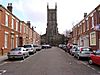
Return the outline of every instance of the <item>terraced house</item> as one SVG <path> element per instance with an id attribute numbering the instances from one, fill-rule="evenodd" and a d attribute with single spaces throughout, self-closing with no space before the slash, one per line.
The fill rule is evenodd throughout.
<path id="1" fill-rule="evenodd" d="M 79 45 L 92 47 L 93 50 L 100 49 L 100 5 L 98 5 L 93 11 L 88 14 L 86 13 L 84 13 L 84 17 L 83 20 L 82 20 L 73 27 L 72 29 L 71 38 L 73 38 L 69 40 L 73 43 L 75 43 Z"/>
<path id="2" fill-rule="evenodd" d="M 40 39 L 39 36 L 36 35 L 40 35 L 35 31 L 34 32 L 34 27 L 31 27 L 31 25 L 30 20 L 29 22 L 28 20 L 26 24 L 24 21 L 22 21 L 12 13 L 12 7 L 13 9 L 12 4 L 13 3 L 8 3 L 7 10 L 4 6 L 0 5 L 0 53 L 3 49 L 3 53 L 5 53 L 12 49 L 13 48 L 24 45 L 24 44 L 28 44 L 35 43 L 36 41 L 35 39 L 39 38 L 38 40 L 40 40 Z M 34 38 L 34 36 L 37 36 L 37 38 Z M 40 42 L 37 43 L 40 44 Z"/>

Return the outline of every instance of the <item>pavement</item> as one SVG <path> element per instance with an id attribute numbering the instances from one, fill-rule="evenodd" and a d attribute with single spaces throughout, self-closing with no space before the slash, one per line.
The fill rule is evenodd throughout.
<path id="1" fill-rule="evenodd" d="M 0 55 L 0 63 L 8 59 L 7 54 L 3 54 L 5 55 Z"/>

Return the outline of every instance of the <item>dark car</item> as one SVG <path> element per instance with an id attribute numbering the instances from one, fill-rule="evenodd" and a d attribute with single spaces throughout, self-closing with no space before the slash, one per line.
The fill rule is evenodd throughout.
<path id="1" fill-rule="evenodd" d="M 96 51 L 91 54 L 90 53 L 90 58 L 88 62 L 90 63 L 88 64 L 95 64 L 100 65 L 100 50 L 98 50 Z"/>

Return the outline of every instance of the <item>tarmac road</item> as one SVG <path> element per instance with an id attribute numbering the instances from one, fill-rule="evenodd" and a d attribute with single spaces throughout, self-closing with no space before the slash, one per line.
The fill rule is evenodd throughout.
<path id="1" fill-rule="evenodd" d="M 100 71 L 100 70 L 96 70 L 92 69 L 93 68 L 86 66 L 88 65 L 83 63 L 85 62 L 79 61 L 71 56 L 67 53 L 62 50 L 62 49 L 55 47 L 48 49 L 44 49 L 40 51 L 33 55 L 32 55 L 24 60 L 6 61 L 0 65 L 0 75 L 100 75 L 99 71 Z"/>

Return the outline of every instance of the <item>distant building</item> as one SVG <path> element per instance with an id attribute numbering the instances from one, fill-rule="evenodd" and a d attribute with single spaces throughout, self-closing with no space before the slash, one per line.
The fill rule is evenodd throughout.
<path id="1" fill-rule="evenodd" d="M 47 23 L 46 34 L 42 35 L 42 40 L 41 40 L 43 45 L 43 43 L 44 43 L 52 45 L 59 45 L 57 44 L 61 43 L 62 39 L 61 41 L 62 37 L 63 36 L 58 33 L 58 31 L 57 24 L 58 26 L 57 21 L 57 3 L 55 6 L 55 9 L 49 9 L 49 7 L 47 4 Z"/>

